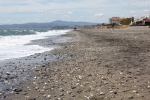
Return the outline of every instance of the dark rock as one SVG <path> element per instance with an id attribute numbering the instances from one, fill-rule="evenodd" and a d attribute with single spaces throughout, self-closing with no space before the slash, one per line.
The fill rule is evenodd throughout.
<path id="1" fill-rule="evenodd" d="M 117 91 L 112 92 L 115 94 L 117 94 Z"/>
<path id="2" fill-rule="evenodd" d="M 10 72 L 6 72 L 7 75 L 10 75 Z"/>
<path id="3" fill-rule="evenodd" d="M 13 88 L 13 91 L 17 92 L 21 92 L 22 90 L 22 88 L 18 87 L 17 88 Z"/>
<path id="4" fill-rule="evenodd" d="M 75 89 L 77 87 L 73 86 L 72 85 L 71 89 Z"/>
<path id="5" fill-rule="evenodd" d="M 26 100 L 36 100 L 36 98 L 29 98 Z"/>

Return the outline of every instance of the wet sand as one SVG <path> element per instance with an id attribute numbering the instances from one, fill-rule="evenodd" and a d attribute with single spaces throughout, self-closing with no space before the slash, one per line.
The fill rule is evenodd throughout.
<path id="1" fill-rule="evenodd" d="M 62 48 L 58 48 L 50 52 L 54 55 L 65 56 L 64 58 L 56 61 L 48 62 L 45 64 L 36 68 L 31 75 L 35 79 L 20 84 L 22 89 L 14 88 L 14 94 L 7 95 L 4 100 L 131 100 L 149 100 L 150 96 L 150 50 L 150 29 L 141 27 L 128 27 L 130 28 L 112 30 L 108 29 L 80 29 L 73 31 L 61 37 L 73 37 L 72 41 L 69 41 L 65 43 L 55 43 L 58 45 L 62 46 Z"/>

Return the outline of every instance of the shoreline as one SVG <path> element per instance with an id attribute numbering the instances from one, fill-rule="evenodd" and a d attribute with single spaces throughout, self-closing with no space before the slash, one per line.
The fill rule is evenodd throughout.
<path id="1" fill-rule="evenodd" d="M 47 38 L 43 39 L 41 39 L 30 41 L 32 42 L 24 45 L 37 45 L 42 46 L 48 48 L 53 48 L 52 50 L 46 51 L 42 53 L 36 53 L 32 55 L 23 57 L 8 59 L 0 61 L 0 70 L 1 68 L 0 75 L 0 100 L 6 98 L 7 96 L 12 94 L 19 90 L 20 91 L 22 91 L 22 83 L 33 80 L 34 78 L 32 74 L 38 67 L 43 66 L 46 64 L 51 63 L 49 62 L 60 60 L 66 57 L 65 55 L 53 54 L 51 51 L 56 48 L 60 48 L 61 47 L 56 44 L 59 43 L 63 43 L 69 40 L 71 38 L 62 37 L 58 35 L 56 36 L 51 36 Z"/>
<path id="2" fill-rule="evenodd" d="M 68 37 L 73 37 L 73 40 L 65 43 L 58 43 L 62 48 L 52 50 L 52 54 L 58 54 L 59 56 L 66 55 L 67 57 L 58 61 L 53 61 L 40 67 L 33 73 L 34 79 L 23 84 L 23 88 L 22 91 L 18 92 L 14 95 L 11 95 L 5 98 L 5 100 L 71 100 L 117 100 L 126 100 L 130 99 L 135 100 L 149 100 L 150 96 L 150 67 L 149 63 L 150 63 L 149 59 L 150 55 L 149 34 L 150 34 L 149 29 L 142 30 L 138 30 L 130 28 L 124 29 L 117 29 L 113 30 L 103 29 L 100 30 L 96 29 L 86 29 L 71 31 L 71 33 L 62 35 Z"/>

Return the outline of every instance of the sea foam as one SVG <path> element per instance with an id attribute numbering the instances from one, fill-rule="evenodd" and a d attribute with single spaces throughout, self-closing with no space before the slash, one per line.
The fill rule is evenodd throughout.
<path id="1" fill-rule="evenodd" d="M 44 47 L 37 45 L 24 45 L 29 43 L 33 40 L 35 40 L 47 38 L 50 36 L 52 36 L 64 34 L 70 30 L 49 30 L 51 31 L 43 32 L 36 32 L 36 34 L 26 35 L 14 35 L 4 36 L 0 36 L 0 61 L 8 59 L 15 58 L 23 57 L 32 55 L 36 53 L 40 53 L 54 49 L 53 47 L 49 48 L 51 47 Z"/>

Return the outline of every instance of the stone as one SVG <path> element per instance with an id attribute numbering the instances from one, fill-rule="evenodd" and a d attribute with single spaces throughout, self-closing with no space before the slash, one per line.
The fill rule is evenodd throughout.
<path id="1" fill-rule="evenodd" d="M 100 92 L 100 95 L 104 95 L 104 92 Z"/>
<path id="2" fill-rule="evenodd" d="M 47 95 L 47 98 L 50 98 L 51 96 L 52 95 Z"/>
<path id="3" fill-rule="evenodd" d="M 36 98 L 29 98 L 26 100 L 36 100 Z"/>
<path id="4" fill-rule="evenodd" d="M 64 96 L 64 93 L 61 93 L 60 96 Z"/>
<path id="5" fill-rule="evenodd" d="M 110 91 L 110 93 L 117 94 L 117 91 Z"/>
<path id="6" fill-rule="evenodd" d="M 26 95 L 28 94 L 28 92 L 24 92 L 21 94 Z"/>
<path id="7" fill-rule="evenodd" d="M 135 97 L 132 96 L 128 97 L 128 99 L 135 99 L 133 98 Z"/>
<path id="8" fill-rule="evenodd" d="M 38 90 L 39 88 L 40 87 L 35 87 L 35 90 Z"/>
<path id="9" fill-rule="evenodd" d="M 6 72 L 7 75 L 10 75 L 10 72 Z"/>
<path id="10" fill-rule="evenodd" d="M 138 91 L 134 90 L 133 89 L 133 93 L 138 93 Z"/>
<path id="11" fill-rule="evenodd" d="M 77 87 L 73 86 L 72 85 L 71 89 L 75 89 Z"/>
<path id="12" fill-rule="evenodd" d="M 17 88 L 13 88 L 13 91 L 17 92 L 21 92 L 22 90 L 23 89 L 19 87 Z"/>

